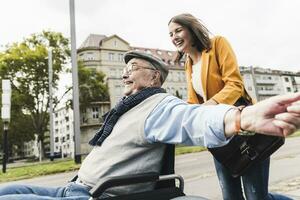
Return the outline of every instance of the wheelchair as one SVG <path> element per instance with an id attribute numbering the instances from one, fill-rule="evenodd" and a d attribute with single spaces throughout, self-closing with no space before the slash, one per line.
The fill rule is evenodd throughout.
<path id="1" fill-rule="evenodd" d="M 175 145 L 168 144 L 164 153 L 163 159 L 163 163 L 162 168 L 160 173 L 151 172 L 139 174 L 127 175 L 111 177 L 108 177 L 102 180 L 90 190 L 91 196 L 89 200 L 98 200 L 101 195 L 108 189 L 114 187 L 143 183 L 150 182 L 154 182 L 155 186 L 154 190 L 136 193 L 126 194 L 118 196 L 109 197 L 101 198 L 101 200 L 168 200 L 172 199 L 177 200 L 207 200 L 207 199 L 200 197 L 185 196 L 184 191 L 184 180 L 180 175 L 176 175 L 174 170 L 175 160 Z"/>

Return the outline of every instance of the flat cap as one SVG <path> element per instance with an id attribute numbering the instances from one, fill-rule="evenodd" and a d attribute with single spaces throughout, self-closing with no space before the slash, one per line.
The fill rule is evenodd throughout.
<path id="1" fill-rule="evenodd" d="M 132 50 L 125 53 L 124 58 L 126 64 L 133 58 L 137 58 L 145 60 L 151 63 L 156 69 L 160 71 L 161 79 L 160 79 L 162 84 L 163 84 L 167 77 L 169 70 L 168 66 L 159 58 L 151 54 L 146 53 L 139 51 Z"/>

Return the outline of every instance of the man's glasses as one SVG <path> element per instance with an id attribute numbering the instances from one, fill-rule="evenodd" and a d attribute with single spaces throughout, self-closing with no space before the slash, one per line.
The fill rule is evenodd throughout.
<path id="1" fill-rule="evenodd" d="M 131 75 L 133 71 L 136 71 L 140 69 L 143 69 L 156 70 L 155 68 L 144 66 L 137 65 L 136 63 L 134 63 L 127 65 L 123 70 L 123 74 Z"/>

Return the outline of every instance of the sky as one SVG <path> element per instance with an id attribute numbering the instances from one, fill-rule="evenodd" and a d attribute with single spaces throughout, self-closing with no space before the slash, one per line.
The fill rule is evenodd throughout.
<path id="1" fill-rule="evenodd" d="M 75 0 L 76 36 L 76 46 L 79 47 L 89 34 L 102 34 L 109 36 L 116 34 L 128 42 L 132 46 L 163 49 L 168 50 L 176 50 L 171 43 L 168 33 L 168 22 L 172 16 L 183 13 L 190 13 L 202 21 L 214 35 L 221 35 L 227 38 L 231 44 L 236 54 L 240 66 L 256 66 L 274 69 L 292 71 L 300 71 L 300 53 L 299 49 L 300 43 L 300 0 L 190 0 Z M 0 46 L 4 46 L 9 43 L 20 41 L 31 34 L 47 30 L 62 32 L 66 38 L 70 36 L 69 0 L 0 0 Z"/>

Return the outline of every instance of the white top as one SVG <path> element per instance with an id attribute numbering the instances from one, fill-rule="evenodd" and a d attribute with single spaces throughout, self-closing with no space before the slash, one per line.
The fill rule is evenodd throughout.
<path id="1" fill-rule="evenodd" d="M 203 87 L 202 88 L 201 72 L 201 59 L 200 61 L 196 63 L 193 65 L 192 66 L 192 84 L 194 89 L 196 93 L 202 97 L 204 96 Z"/>

